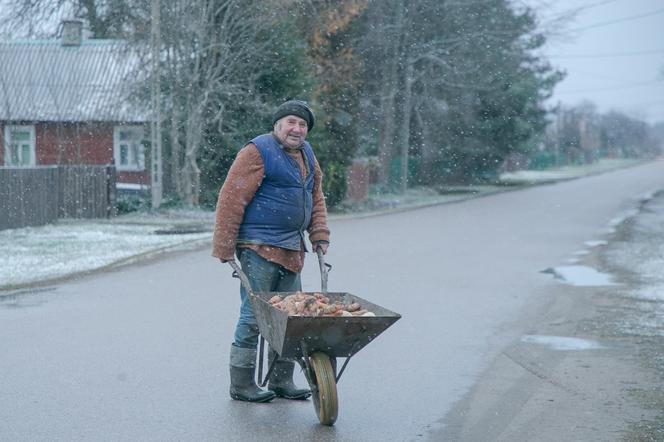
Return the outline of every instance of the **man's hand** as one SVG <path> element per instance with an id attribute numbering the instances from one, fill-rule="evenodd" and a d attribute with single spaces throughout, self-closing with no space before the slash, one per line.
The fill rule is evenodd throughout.
<path id="1" fill-rule="evenodd" d="M 328 250 L 329 243 L 325 241 L 318 241 L 314 246 L 314 251 L 317 251 L 318 248 L 320 248 L 324 256 L 327 252 L 327 248 Z"/>

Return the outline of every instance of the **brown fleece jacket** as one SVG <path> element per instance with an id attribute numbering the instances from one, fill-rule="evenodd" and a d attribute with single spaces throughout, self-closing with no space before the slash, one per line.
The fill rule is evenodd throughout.
<path id="1" fill-rule="evenodd" d="M 261 183 L 264 176 L 264 170 L 262 158 L 255 144 L 249 143 L 239 151 L 220 190 L 216 211 L 216 219 L 213 240 L 212 256 L 225 261 L 234 259 L 235 247 L 247 247 L 254 250 L 265 259 L 276 263 L 291 271 L 298 273 L 302 270 L 304 263 L 304 244 L 301 251 L 294 251 L 267 245 L 237 244 L 237 236 L 244 214 L 245 208 L 253 198 Z M 309 238 L 312 244 L 318 241 L 325 241 L 329 242 L 330 232 L 327 226 L 327 212 L 321 185 L 322 179 L 322 172 L 316 159 L 314 172 L 313 205 L 312 218 L 308 228 Z M 305 164 L 301 150 L 285 150 L 299 164 L 302 174 L 306 175 Z"/>

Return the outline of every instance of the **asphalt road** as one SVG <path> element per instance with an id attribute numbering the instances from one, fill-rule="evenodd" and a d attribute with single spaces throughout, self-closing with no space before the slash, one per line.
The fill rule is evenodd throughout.
<path id="1" fill-rule="evenodd" d="M 329 291 L 348 291 L 402 314 L 402 319 L 351 359 L 339 385 L 339 417 L 335 427 L 318 426 L 312 403 L 277 400 L 269 404 L 248 404 L 230 400 L 228 393 L 228 352 L 238 308 L 237 280 L 230 278 L 231 270 L 211 258 L 207 249 L 184 253 L 50 287 L 3 297 L 0 302 L 0 440 L 22 441 L 55 440 L 210 440 L 395 441 L 437 439 L 447 413 L 468 393 L 497 355 L 522 336 L 541 313 L 552 290 L 561 290 L 557 281 L 540 270 L 564 263 L 588 241 L 602 239 L 611 220 L 633 207 L 644 194 L 664 187 L 664 161 L 590 177 L 397 214 L 332 222 L 333 237 L 328 260 L 334 266 L 329 279 Z M 316 290 L 319 284 L 316 261 L 310 257 L 305 272 L 305 290 Z"/>

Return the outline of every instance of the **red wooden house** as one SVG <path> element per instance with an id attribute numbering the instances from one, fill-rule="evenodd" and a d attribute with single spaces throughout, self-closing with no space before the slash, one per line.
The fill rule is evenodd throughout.
<path id="1" fill-rule="evenodd" d="M 147 136 L 149 114 L 145 105 L 134 99 L 137 95 L 138 59 L 121 40 L 82 39 L 82 24 L 76 20 L 63 23 L 62 39 L 27 41 L 0 41 L 0 147 L 0 165 L 26 167 L 61 164 L 116 165 L 118 187 L 138 188 L 150 185 L 149 172 L 145 165 L 144 147 Z"/>

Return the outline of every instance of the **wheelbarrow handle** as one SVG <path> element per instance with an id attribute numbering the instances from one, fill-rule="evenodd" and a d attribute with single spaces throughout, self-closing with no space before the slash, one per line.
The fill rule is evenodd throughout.
<path id="1" fill-rule="evenodd" d="M 234 271 L 232 276 L 239 278 L 243 287 L 244 287 L 248 294 L 253 295 L 253 293 L 250 282 L 247 276 L 243 271 L 240 266 L 235 260 L 230 260 L 232 261 L 228 261 L 229 265 L 231 266 Z"/>
<path id="2" fill-rule="evenodd" d="M 324 255 L 321 247 L 317 245 L 316 251 L 318 258 L 321 277 L 321 290 L 323 294 L 327 294 L 328 290 L 328 273 L 332 267 L 330 264 L 326 263 L 324 259 Z"/>

